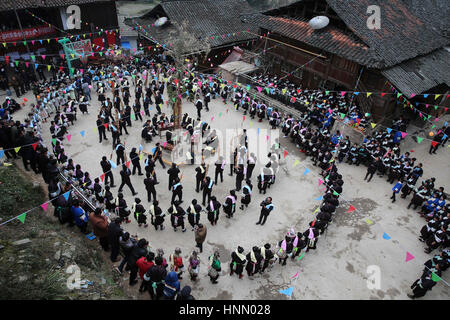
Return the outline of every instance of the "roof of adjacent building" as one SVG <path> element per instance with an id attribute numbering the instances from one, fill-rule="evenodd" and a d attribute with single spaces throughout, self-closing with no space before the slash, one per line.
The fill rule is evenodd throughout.
<path id="1" fill-rule="evenodd" d="M 109 2 L 112 0 L 44 0 L 46 1 L 38 0 L 0 0 L 0 11 L 5 11 L 17 9 L 22 9 L 44 7 L 58 7 L 72 5 L 78 5 L 90 3 L 103 2 Z"/>
<path id="2" fill-rule="evenodd" d="M 409 59 L 426 54 L 450 44 L 450 38 L 440 34 L 423 14 L 418 10 L 414 11 L 403 0 L 325 0 L 329 5 L 333 9 L 346 25 L 350 29 L 379 57 L 381 62 L 387 67 L 395 65 Z M 367 25 L 367 21 L 369 17 L 367 13 L 368 7 L 374 5 L 380 7 L 380 29 L 369 29 Z M 422 2 L 422 8 L 436 13 L 436 1 L 428 1 L 426 0 Z"/>
<path id="3" fill-rule="evenodd" d="M 408 96 L 412 94 L 417 94 L 422 93 L 441 84 L 445 84 L 450 87 L 450 64 L 448 63 L 450 60 L 450 49 L 442 48 L 444 49 L 439 49 L 427 55 L 415 58 L 401 63 L 390 68 L 386 69 L 381 72 L 392 84 L 404 94 Z"/>
<path id="4" fill-rule="evenodd" d="M 138 24 L 144 27 L 150 36 L 159 42 L 166 43 L 170 34 L 176 35 L 179 30 L 180 26 L 184 25 L 187 32 L 208 42 L 212 48 L 226 44 L 235 42 L 248 40 L 256 38 L 258 30 L 256 26 L 241 22 L 240 15 L 253 11 L 245 0 L 187 0 L 179 1 L 166 1 L 162 2 L 147 14 L 139 18 L 134 19 Z M 158 18 L 164 16 L 170 21 L 161 27 L 154 27 L 153 25 Z M 125 23 L 132 26 L 133 24 L 131 20 L 127 19 Z M 246 33 L 247 30 L 255 34 Z"/>
<path id="5" fill-rule="evenodd" d="M 274 33 L 305 43 L 309 45 L 346 58 L 346 59 L 357 62 L 362 65 L 377 66 L 378 62 L 376 58 L 372 56 L 368 46 L 354 35 L 343 31 L 337 28 L 330 26 L 324 29 L 319 30 L 315 30 L 310 27 L 308 21 L 281 17 L 266 16 L 262 14 L 247 16 L 247 20 L 252 22 Z"/>

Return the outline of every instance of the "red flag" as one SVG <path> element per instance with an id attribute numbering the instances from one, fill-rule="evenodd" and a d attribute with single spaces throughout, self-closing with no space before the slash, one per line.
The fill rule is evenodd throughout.
<path id="1" fill-rule="evenodd" d="M 105 177 L 105 173 L 103 173 L 100 177 L 102 182 L 103 182 Z"/>
<path id="2" fill-rule="evenodd" d="M 24 98 L 24 102 L 27 102 L 28 101 L 27 98 Z"/>
<path id="3" fill-rule="evenodd" d="M 129 159 L 126 164 L 127 168 L 129 168 L 131 162 Z"/>
<path id="4" fill-rule="evenodd" d="M 243 121 L 245 121 L 245 114 L 243 117 Z"/>
<path id="5" fill-rule="evenodd" d="M 382 91 L 381 96 L 384 97 L 384 95 L 388 94 L 387 93 L 383 93 Z"/>
<path id="6" fill-rule="evenodd" d="M 285 150 L 284 153 L 284 157 L 285 159 L 288 154 L 288 151 Z"/>
<path id="7" fill-rule="evenodd" d="M 435 141 L 433 141 L 431 142 L 433 147 L 437 147 L 435 146 L 439 143 Z"/>
<path id="8" fill-rule="evenodd" d="M 347 212 L 345 213 L 348 213 L 356 210 L 356 208 L 352 205 L 351 204 Z"/>
<path id="9" fill-rule="evenodd" d="M 39 143 L 35 143 L 33 144 L 32 145 L 33 149 L 36 150 L 36 148 L 38 144 Z"/>
<path id="10" fill-rule="evenodd" d="M 105 123 L 104 125 L 106 130 L 108 127 L 108 123 Z"/>

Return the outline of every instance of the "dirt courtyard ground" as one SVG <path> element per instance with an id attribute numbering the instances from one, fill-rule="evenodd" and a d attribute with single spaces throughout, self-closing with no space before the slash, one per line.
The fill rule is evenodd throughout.
<path id="1" fill-rule="evenodd" d="M 204 215 L 200 219 L 207 227 L 207 235 L 201 259 L 200 280 L 194 285 L 186 274 L 182 281 L 182 286 L 187 284 L 192 287 L 193 295 L 198 299 L 288 299 L 280 290 L 293 287 L 292 299 L 408 299 L 406 293 L 410 292 L 410 286 L 421 274 L 424 262 L 433 255 L 423 253 L 424 245 L 418 240 L 419 230 L 426 223 L 415 211 L 405 209 L 411 197 L 406 200 L 400 198 L 393 204 L 390 200 L 392 185 L 375 175 L 370 184 L 363 180 L 367 167 L 355 167 L 343 163 L 338 166 L 344 180 L 342 196 L 359 210 L 346 214 L 349 204 L 343 201 L 326 233 L 319 238 L 317 250 L 309 251 L 301 261 L 288 260 L 287 266 L 283 267 L 277 264 L 270 272 L 251 280 L 246 276 L 241 280 L 229 276 L 230 253 L 239 245 L 245 248 L 246 253 L 254 246 L 261 246 L 268 242 L 274 246 L 292 226 L 296 231 L 305 232 L 308 222 L 314 218 L 314 211 L 321 202 L 315 199 L 322 195 L 318 181 L 320 170 L 291 143 L 280 135 L 280 146 L 289 152 L 283 170 L 279 171 L 276 182 L 265 196 L 272 196 L 275 207 L 264 226 L 256 225 L 260 211 L 259 203 L 266 197 L 257 193 L 256 176 L 267 160 L 266 150 L 259 152 L 259 160 L 253 175 L 254 190 L 250 207 L 243 212 L 238 209 L 233 219 L 227 219 L 222 210 L 217 226 L 211 226 Z M 68 155 L 94 178 L 102 173 L 99 163 L 103 155 L 108 156 L 112 153 L 111 136 L 107 131 L 108 140 L 100 144 L 94 128 L 99 108 L 98 96 L 94 93 L 88 116 L 78 113 L 78 121 L 68 129 L 72 140 L 63 142 Z M 176 246 L 181 248 L 186 267 L 188 258 L 195 246 L 194 235 L 189 225 L 186 232 L 174 232 L 170 225 L 170 220 L 166 218 L 164 231 L 155 231 L 151 224 L 147 229 L 139 227 L 132 217 L 132 223 L 123 225 L 124 230 L 148 240 L 153 250 L 164 248 L 166 259 Z M 216 99 L 210 102 L 210 112 L 202 112 L 202 119 L 210 124 L 212 128 L 222 130 L 244 128 L 249 129 L 249 143 L 251 150 L 256 144 L 256 139 L 262 140 L 266 139 L 264 130 L 269 130 L 267 121 L 260 123 L 247 117 L 243 122 L 242 113 Z M 450 190 L 449 160 L 450 148 L 441 148 L 436 155 L 428 156 L 429 141 L 419 145 L 410 138 L 401 145 L 401 151 L 414 149 L 414 156 L 424 164 L 424 178 L 436 176 L 436 184 Z M 182 165 L 183 181 L 183 208 L 187 208 L 193 198 L 201 201 L 201 195 L 195 192 L 195 165 Z M 128 128 L 130 135 L 121 136 L 121 140 L 126 142 L 126 153 L 142 144 L 149 153 L 158 139 L 146 145 L 140 138 L 142 123 L 133 120 L 133 126 Z M 207 259 L 214 247 L 219 247 L 223 271 L 216 285 L 211 284 L 207 275 Z M 168 175 L 157 162 L 156 173 L 160 183 L 157 188 L 161 208 L 166 212 L 170 205 L 171 193 L 168 193 Z M 235 176 L 229 177 L 229 158 L 224 175 L 224 182 L 214 187 L 213 193 L 221 203 L 235 184 Z M 450 299 L 450 288 L 441 281 L 423 299 Z M 380 289 L 369 289 L 367 283 L 369 266 L 379 266 L 381 283 Z M 130 178 L 146 209 L 149 207 L 143 182 L 144 176 L 136 175 Z M 31 102 L 36 100 L 29 91 L 27 107 L 12 116 L 17 120 L 23 120 Z M 196 118 L 196 111 L 193 104 L 184 100 L 183 111 Z M 50 148 L 49 122 L 43 125 L 43 139 Z M 125 185 L 124 194 L 130 208 L 134 200 L 129 189 Z M 119 167 L 113 171 L 116 185 L 120 184 Z M 406 251 L 414 255 L 415 259 L 405 263 Z M 443 274 L 443 279 L 450 283 L 448 272 Z M 383 238 L 384 231 L 390 236 L 390 241 Z M 162 111 L 170 114 L 169 108 L 165 105 Z M 213 177 L 214 169 L 212 165 L 208 174 Z M 117 188 L 112 188 L 113 194 L 117 196 Z M 374 223 L 369 225 L 366 221 L 367 217 Z M 110 90 L 106 96 L 113 98 Z M 309 169 L 310 173 L 304 174 L 305 168 Z M 153 105 L 151 116 L 156 112 Z M 230 142 L 227 135 L 225 146 Z M 294 167 L 296 159 L 301 162 Z M 164 157 L 169 159 L 169 155 L 165 152 Z M 84 130 L 85 137 L 79 133 Z"/>

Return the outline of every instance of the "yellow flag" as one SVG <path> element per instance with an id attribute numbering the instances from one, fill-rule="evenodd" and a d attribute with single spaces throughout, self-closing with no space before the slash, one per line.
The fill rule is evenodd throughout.
<path id="1" fill-rule="evenodd" d="M 440 96 L 442 95 L 440 94 L 436 94 L 435 96 L 435 100 Z"/>
<path id="2" fill-rule="evenodd" d="M 371 92 L 367 92 L 366 96 L 369 97 L 372 93 Z"/>
<path id="3" fill-rule="evenodd" d="M 51 65 L 47 65 L 48 69 L 49 72 L 51 68 Z"/>
<path id="4" fill-rule="evenodd" d="M 17 147 L 13 149 L 16 151 L 14 152 L 18 153 L 21 147 Z"/>
<path id="5" fill-rule="evenodd" d="M 284 95 L 286 93 L 287 89 L 282 89 L 282 94 Z"/>
<path id="6" fill-rule="evenodd" d="M 253 124 L 251 120 L 250 122 L 250 126 L 251 128 Z"/>
<path id="7" fill-rule="evenodd" d="M 143 155 L 142 152 L 139 156 L 139 159 L 142 160 L 143 159 Z"/>
<path id="8" fill-rule="evenodd" d="M 314 213 L 318 212 L 318 211 L 320 207 L 319 207 L 312 213 Z"/>
<path id="9" fill-rule="evenodd" d="M 94 127 L 94 132 L 96 133 L 98 129 L 96 128 L 98 127 Z"/>
<path id="10" fill-rule="evenodd" d="M 294 163 L 293 167 L 297 166 L 300 162 L 297 158 Z"/>
<path id="11" fill-rule="evenodd" d="M 50 43 L 50 39 L 47 39 L 48 43 Z"/>
<path id="12" fill-rule="evenodd" d="M 367 219 L 365 220 L 368 225 L 369 223 L 369 225 L 373 224 L 373 220 L 372 222 L 369 218 L 365 218 Z"/>
<path id="13" fill-rule="evenodd" d="M 378 124 L 375 123 L 371 123 L 372 128 L 373 128 Z"/>

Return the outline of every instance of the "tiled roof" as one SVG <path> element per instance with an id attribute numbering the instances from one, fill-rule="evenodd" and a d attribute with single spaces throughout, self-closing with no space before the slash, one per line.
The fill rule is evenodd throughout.
<path id="1" fill-rule="evenodd" d="M 138 24 L 145 27 L 150 36 L 162 43 L 166 43 L 170 32 L 176 33 L 180 25 L 185 25 L 188 32 L 199 38 L 205 39 L 211 46 L 211 48 L 234 42 L 249 40 L 257 37 L 244 31 L 249 29 L 253 34 L 258 32 L 257 27 L 247 23 L 242 22 L 240 18 L 241 14 L 252 12 L 246 0 L 186 0 L 184 1 L 166 1 L 157 6 L 149 13 L 139 18 L 134 19 Z M 158 17 L 162 16 L 161 12 L 169 19 L 169 23 L 161 27 L 153 27 L 152 25 Z M 127 19 L 125 23 L 132 26 L 131 20 Z"/>
<path id="2" fill-rule="evenodd" d="M 300 41 L 312 46 L 337 55 L 342 56 L 349 60 L 354 61 L 360 64 L 370 66 L 377 66 L 377 61 L 370 54 L 368 46 L 352 34 L 347 34 L 340 30 L 331 26 L 318 30 L 312 29 L 307 21 L 292 19 L 281 17 L 275 17 L 259 14 L 250 16 L 246 18 L 261 27 L 270 31 L 270 32 L 279 34 L 286 37 Z"/>
<path id="3" fill-rule="evenodd" d="M 420 94 L 440 84 L 447 84 L 450 88 L 450 66 L 448 62 L 450 61 L 450 52 L 446 49 L 439 49 L 425 56 L 412 59 L 385 70 L 381 73 L 401 92 L 405 95 L 409 96 L 412 94 Z"/>
<path id="4" fill-rule="evenodd" d="M 418 11 L 414 15 L 413 11 L 405 1 L 399 0 L 325 0 L 349 28 L 363 41 L 368 45 L 381 60 L 386 68 L 410 59 L 427 54 L 446 45 L 450 44 L 450 38 L 442 36 L 434 27 L 425 16 Z M 381 21 L 380 29 L 369 29 L 367 26 L 367 21 L 369 17 L 367 10 L 370 5 L 379 6 L 381 10 L 380 23 Z M 436 11 L 435 1 L 430 1 L 426 0 L 422 3 L 426 10 L 432 10 Z"/>
<path id="5" fill-rule="evenodd" d="M 0 0 L 0 11 L 5 11 L 17 9 L 22 9 L 44 7 L 58 7 L 71 5 L 91 3 L 100 2 L 109 2 L 112 0 L 44 0 L 46 1 L 38 0 Z"/>

